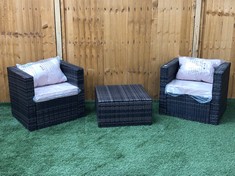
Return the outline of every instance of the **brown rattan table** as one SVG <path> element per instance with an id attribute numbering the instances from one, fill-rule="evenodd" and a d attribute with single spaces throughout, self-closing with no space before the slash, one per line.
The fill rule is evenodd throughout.
<path id="1" fill-rule="evenodd" d="M 148 125 L 152 124 L 152 99 L 144 89 L 142 85 L 136 84 L 130 85 L 113 85 L 97 86 L 95 91 L 96 95 L 96 109 L 98 125 L 100 127 L 118 126 L 137 125 Z"/>

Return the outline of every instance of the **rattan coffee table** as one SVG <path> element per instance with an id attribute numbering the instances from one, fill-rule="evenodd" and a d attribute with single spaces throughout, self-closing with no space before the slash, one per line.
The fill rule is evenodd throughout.
<path id="1" fill-rule="evenodd" d="M 95 90 L 96 96 L 96 109 L 98 125 L 100 127 L 120 126 L 137 125 L 152 125 L 152 100 L 151 98 L 144 89 L 142 85 L 134 84 L 130 85 L 115 85 L 97 86 Z"/>

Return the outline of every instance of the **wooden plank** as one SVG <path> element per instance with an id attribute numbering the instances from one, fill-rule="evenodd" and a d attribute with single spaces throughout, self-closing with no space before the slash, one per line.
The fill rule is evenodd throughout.
<path id="1" fill-rule="evenodd" d="M 89 32 L 89 38 L 87 38 L 88 44 L 87 42 L 87 46 L 89 53 L 88 58 L 87 58 L 89 62 L 87 63 L 86 67 L 88 70 L 88 77 L 89 82 L 88 83 L 90 87 L 89 87 L 91 91 L 89 95 L 88 94 L 89 99 L 91 99 L 95 96 L 94 93 L 95 86 L 97 85 L 97 71 L 98 67 L 97 50 L 97 33 L 96 24 L 97 6 L 97 2 L 93 0 L 90 0 L 86 7 L 86 9 L 88 9 L 87 20 Z"/>
<path id="2" fill-rule="evenodd" d="M 115 19 L 115 15 L 113 12 L 113 7 L 114 0 L 109 0 L 109 4 L 107 4 L 106 16 L 107 26 L 105 33 L 107 33 L 106 44 L 107 42 L 107 56 L 105 60 L 105 66 L 108 74 L 105 80 L 107 84 L 115 84 L 116 80 L 115 71 L 116 50 L 115 49 L 116 29 L 115 31 L 116 26 L 115 23 L 116 23 Z M 108 45 L 109 42 L 110 48 Z"/>
<path id="3" fill-rule="evenodd" d="M 215 27 L 217 19 L 215 15 L 214 17 L 212 14 L 217 10 L 217 5 L 216 1 L 213 1 L 211 5 L 211 14 L 209 11 L 209 15 L 211 15 L 213 16 L 211 18 L 211 26 L 210 31 L 208 37 L 208 50 L 206 59 L 207 58 L 212 58 L 213 56 L 214 41 L 215 33 Z"/>
<path id="4" fill-rule="evenodd" d="M 42 25 L 41 16 L 41 6 L 40 1 L 36 0 L 33 3 L 33 10 L 34 8 L 33 15 L 34 28 L 35 38 L 35 45 L 34 43 L 35 49 L 34 51 L 35 55 L 35 59 L 42 59 L 44 57 L 43 50 L 43 32 L 47 26 Z"/>
<path id="5" fill-rule="evenodd" d="M 134 47 L 133 40 L 134 42 L 134 11 L 133 0 L 129 0 L 128 3 L 128 7 L 127 24 L 127 58 L 128 76 L 128 83 L 131 83 L 133 80 L 133 73 L 134 71 L 132 63 L 133 59 L 137 59 L 133 57 Z"/>
<path id="6" fill-rule="evenodd" d="M 235 96 L 235 88 L 234 90 L 235 84 L 234 86 L 235 82 L 235 72 L 233 72 L 232 81 L 231 87 L 230 91 L 228 95 L 230 95 L 227 97 L 231 97 L 234 98 Z"/>
<path id="7" fill-rule="evenodd" d="M 91 69 L 93 70 L 91 90 L 93 90 L 91 95 L 90 98 L 90 99 L 94 99 L 92 98 L 95 97 L 95 86 L 97 85 L 98 77 L 97 71 L 98 69 L 98 62 L 97 55 L 98 51 L 97 44 L 97 29 L 96 25 L 97 7 L 97 1 L 91 0 L 90 5 L 90 22 L 91 40 L 90 44 L 91 50 Z"/>
<path id="8" fill-rule="evenodd" d="M 0 59 L 0 83 L 1 89 L 0 98 L 0 102 L 4 102 L 6 99 L 5 95 L 6 93 L 6 84 L 4 76 L 5 69 L 6 55 L 6 21 L 5 21 L 7 17 L 6 16 L 7 6 L 7 2 L 5 1 L 0 1 L 0 53 L 3 59 Z"/>
<path id="9" fill-rule="evenodd" d="M 85 56 L 86 61 L 87 77 L 86 86 L 88 90 L 87 91 L 87 96 L 86 94 L 87 99 L 91 99 L 91 96 L 92 98 L 94 94 L 93 87 L 94 87 L 93 84 L 94 70 L 92 67 L 92 53 L 93 49 L 90 44 L 92 40 L 91 22 L 91 1 L 89 0 L 87 1 L 85 1 L 85 32 L 85 41 L 87 42 L 85 50 L 86 52 L 86 58 Z"/>
<path id="10" fill-rule="evenodd" d="M 16 62 L 16 59 L 19 51 L 18 48 L 18 44 L 19 46 L 18 41 L 16 35 L 17 28 L 16 23 L 16 14 L 17 16 L 16 12 L 17 14 L 16 9 L 16 5 L 17 4 L 13 3 L 13 0 L 11 1 L 12 5 L 11 9 L 12 11 L 12 19 L 13 17 L 12 21 L 13 25 L 12 28 L 12 32 L 13 48 L 12 58 L 12 62 L 15 66 Z"/>
<path id="11" fill-rule="evenodd" d="M 194 0 L 189 0 L 191 1 L 187 1 L 186 5 L 187 11 L 187 22 L 186 26 L 185 26 L 187 30 L 186 29 L 186 34 L 185 43 L 186 43 L 184 52 L 186 56 L 190 56 L 192 55 L 193 41 L 194 25 L 195 9 L 195 5 L 196 1 Z"/>
<path id="12" fill-rule="evenodd" d="M 143 56 L 144 60 L 143 67 L 143 72 L 144 78 L 143 83 L 144 87 L 149 94 L 151 90 L 148 86 L 149 84 L 149 78 L 150 58 L 151 60 L 150 56 L 151 40 L 151 35 L 152 17 L 152 0 L 148 0 L 146 3 L 145 10 L 145 38 L 143 42 L 145 43 L 143 45 L 144 49 L 143 53 L 144 52 Z"/>
<path id="13" fill-rule="evenodd" d="M 103 85 L 104 83 L 104 46 L 104 32 L 103 28 L 104 22 L 104 16 L 103 18 L 104 12 L 104 0 L 100 0 L 97 4 L 97 12 L 96 21 L 97 39 L 97 73 L 97 85 Z"/>
<path id="14" fill-rule="evenodd" d="M 230 87 L 228 97 L 230 97 L 234 98 L 235 96 L 235 48 L 234 50 L 235 46 L 235 18 L 233 18 L 233 20 L 232 24 L 234 25 L 233 28 L 233 32 L 231 48 L 230 53 L 231 51 L 230 60 L 231 64 L 230 75 L 230 85 L 229 83 Z M 229 13 L 235 14 L 235 1 L 232 1 L 231 4 L 231 12 Z"/>
<path id="15" fill-rule="evenodd" d="M 169 31 L 168 38 L 168 46 L 167 59 L 170 58 L 172 58 L 173 53 L 172 55 L 173 51 L 174 52 L 173 48 L 174 44 L 175 28 L 175 18 L 174 20 L 175 14 L 174 16 L 175 9 L 174 11 L 175 7 L 175 3 L 171 3 L 173 4 L 170 4 L 169 9 L 169 18 L 168 33 Z"/>
<path id="16" fill-rule="evenodd" d="M 182 22 L 184 22 L 180 19 L 182 19 L 183 9 L 183 2 L 182 4 L 181 0 L 178 0 L 176 3 L 175 10 L 176 8 L 175 13 L 174 26 L 175 30 L 174 39 L 174 46 L 172 58 L 177 56 L 182 55 L 180 54 L 184 55 L 184 51 L 182 54 L 181 52 L 180 48 L 182 40 L 181 39 L 182 35 L 181 37 L 181 32 L 182 28 L 185 28 L 180 26 L 182 26 Z M 164 64 L 163 62 L 162 64 Z"/>
<path id="17" fill-rule="evenodd" d="M 139 59 L 140 61 L 139 51 L 140 45 L 139 47 L 140 37 L 140 21 L 139 23 L 140 15 L 140 3 L 141 2 L 138 1 L 134 2 L 134 12 L 133 10 L 134 16 L 134 33 L 133 44 L 134 48 L 133 59 L 134 57 L 133 64 L 133 82 L 139 83 Z"/>
<path id="18" fill-rule="evenodd" d="M 43 49 L 43 58 L 47 58 L 55 56 L 56 54 L 55 28 L 54 17 L 54 5 L 53 0 L 42 0 L 40 1 L 41 7 L 41 22 L 43 30 L 42 29 L 43 37 L 42 41 Z"/>
<path id="19" fill-rule="evenodd" d="M 127 57 L 126 53 L 127 33 L 127 25 L 126 27 L 127 21 L 127 1 L 119 1 L 116 11 L 116 12 L 118 16 L 118 24 L 117 24 L 119 27 L 118 38 L 122 39 L 118 42 L 118 44 L 117 59 L 119 67 L 117 71 L 117 75 L 119 78 L 119 84 L 127 84 L 127 71 L 126 73 L 127 67 L 127 62 L 126 57 Z"/>
<path id="20" fill-rule="evenodd" d="M 29 2 L 28 0 L 24 0 L 23 7 L 23 21 L 22 19 L 23 23 L 23 35 L 25 48 L 24 52 L 25 52 L 24 56 L 23 60 L 24 58 L 24 63 L 30 62 L 29 61 L 34 58 L 31 58 L 32 53 L 31 44 L 31 42 L 29 28 L 30 28 L 29 21 L 30 20 L 29 17 Z"/>
<path id="21" fill-rule="evenodd" d="M 29 62 L 38 60 L 43 58 L 42 54 L 39 54 L 43 52 L 41 44 L 39 39 L 41 26 L 41 25 L 37 23 L 40 21 L 39 16 L 40 16 L 39 9 L 38 10 L 39 5 L 37 1 L 28 0 L 27 3 L 27 8 L 28 10 L 26 12 L 28 24 L 28 27 L 24 29 L 26 32 L 31 52 L 30 52 L 26 62 Z"/>
<path id="22" fill-rule="evenodd" d="M 230 58 L 230 60 L 232 63 L 235 63 L 235 48 L 234 50 L 235 46 L 235 18 L 233 18 L 233 22 L 230 22 L 233 24 L 232 33 L 233 34 L 232 37 L 232 41 L 230 53 L 231 53 Z M 231 11 L 231 12 L 234 16 L 235 12 L 235 1 L 232 1 L 231 8 L 232 6 Z M 235 67 L 234 66 L 232 72 L 234 72 L 235 74 Z M 231 64 L 233 65 L 235 64 Z M 235 85 L 235 82 L 234 83 Z"/>
<path id="23" fill-rule="evenodd" d="M 127 0 L 123 0 L 122 3 L 121 10 L 120 8 L 121 17 L 122 21 L 121 22 L 122 27 L 121 28 L 121 33 L 120 35 L 122 36 L 121 51 L 120 53 L 122 58 L 122 67 L 121 72 L 123 79 L 124 80 L 122 80 L 124 84 L 128 84 L 128 63 L 127 59 L 128 59 L 127 53 L 127 49 L 128 33 L 127 25 L 128 15 L 128 2 Z"/>
<path id="24" fill-rule="evenodd" d="M 227 18 L 227 25 L 226 34 L 227 34 L 225 39 L 226 43 L 225 50 L 225 54 L 224 58 L 225 58 L 230 61 L 231 57 L 231 51 L 233 35 L 234 26 L 234 22 L 235 16 L 232 11 L 232 8 L 231 10 L 233 4 L 231 0 L 227 0 L 227 3 L 225 3 L 226 7 L 225 5 L 225 12 L 224 14 Z"/>
<path id="25" fill-rule="evenodd" d="M 34 27 L 34 23 L 37 17 L 34 16 L 34 2 L 31 0 L 29 1 L 28 2 L 28 14 L 29 26 L 28 30 L 29 36 L 28 34 L 30 41 L 29 39 L 30 45 L 31 53 L 30 57 L 32 58 L 36 58 L 36 52 L 37 48 L 35 47 L 38 45 L 35 45 L 36 32 L 36 28 Z"/>
<path id="26" fill-rule="evenodd" d="M 193 5 L 195 0 L 190 0 L 188 3 L 188 16 L 189 20 L 188 20 L 189 22 L 187 28 L 188 30 L 187 35 L 188 33 L 187 38 L 187 44 L 186 51 L 185 51 L 189 56 L 192 55 L 192 50 L 193 38 L 194 20 L 195 12 L 193 8 Z"/>
<path id="27" fill-rule="evenodd" d="M 133 46 L 134 50 L 133 57 L 133 79 L 132 81 L 136 83 L 140 83 L 139 80 L 139 67 L 140 57 L 139 53 L 140 47 L 140 21 L 139 21 L 141 16 L 140 9 L 140 1 L 135 1 L 134 4 L 133 8 L 134 18 L 134 31 Z"/>
<path id="28" fill-rule="evenodd" d="M 188 31 L 191 30 L 187 28 L 189 28 L 189 11 L 188 2 L 189 4 L 188 0 L 183 0 L 182 2 L 182 6 L 183 10 L 182 8 L 183 13 L 182 11 L 181 22 L 181 26 L 180 43 L 180 55 L 187 56 L 188 56 L 187 50 L 188 44 Z"/>
<path id="29" fill-rule="evenodd" d="M 25 15 L 25 0 L 22 0 L 22 2 L 16 2 L 19 8 L 19 14 L 18 18 L 19 22 L 19 29 L 18 29 L 20 32 L 21 42 L 25 44 L 23 45 L 21 45 L 21 51 L 20 56 L 21 54 L 20 61 L 19 63 L 26 63 L 28 61 L 27 58 L 27 40 L 25 36 L 25 28 L 24 26 L 26 25 L 25 18 L 26 20 Z"/>
<path id="30" fill-rule="evenodd" d="M 15 47 L 14 38 L 14 34 L 13 36 L 14 28 L 14 21 L 13 6 L 13 2 L 14 1 L 10 0 L 7 3 L 7 7 L 6 11 L 7 21 L 6 32 L 7 30 L 6 41 L 6 54 L 4 58 L 5 58 L 5 62 L 3 62 L 3 68 L 6 68 L 3 70 L 4 86 L 2 87 L 2 91 L 6 92 L 5 93 L 3 97 L 5 101 L 8 99 L 9 99 L 9 93 L 7 71 L 6 67 L 15 65 L 14 52 L 14 45 Z"/>
<path id="31" fill-rule="evenodd" d="M 111 50 L 113 46 L 113 44 L 110 38 L 111 38 L 111 20 L 110 21 L 111 16 L 109 14 L 110 5 L 110 1 L 109 1 L 104 4 L 104 38 L 104 84 L 111 84 L 112 82 L 111 83 L 112 77 L 111 79 L 112 71 L 110 67 L 110 59 L 112 59 L 114 58 L 109 56 L 111 56 L 110 52 L 113 52 L 109 50 Z"/>
<path id="32" fill-rule="evenodd" d="M 141 51 L 140 58 L 140 65 L 141 63 L 140 72 L 140 80 L 141 84 L 146 88 L 147 91 L 148 85 L 148 75 L 147 73 L 149 69 L 148 65 L 150 57 L 150 46 L 151 40 L 150 36 L 151 32 L 151 13 L 150 9 L 152 2 L 153 1 L 148 0 L 144 3 L 142 3 L 142 18 L 141 27 L 143 35 L 141 41 L 140 49 L 141 48 L 140 53 Z"/>
<path id="33" fill-rule="evenodd" d="M 228 19 L 226 15 L 225 17 L 225 13 L 228 3 L 228 2 L 229 1 L 225 0 L 223 4 L 222 15 L 223 22 L 222 25 L 221 41 L 220 46 L 220 56 L 221 58 L 225 57 L 226 53 L 226 38 L 227 34 L 226 34 L 228 26 Z M 227 59 L 226 57 L 225 59 Z"/>
<path id="34" fill-rule="evenodd" d="M 201 52 L 200 57 L 204 57 L 206 58 L 207 56 L 209 45 L 207 38 L 208 38 L 210 32 L 211 24 L 210 26 L 211 20 L 211 14 L 210 16 L 207 12 L 209 7 L 210 7 L 212 3 L 211 1 L 213 0 L 207 0 L 205 3 L 205 9 L 204 14 L 205 18 L 204 23 L 204 27 L 201 29 L 205 29 L 202 32 L 203 38 L 202 36 L 202 41 Z"/>
<path id="35" fill-rule="evenodd" d="M 71 63 L 74 63 L 74 53 L 73 36 L 74 32 L 73 34 L 73 9 L 72 11 L 73 5 L 73 1 L 71 0 L 66 0 L 64 1 L 65 11 L 65 17 L 66 17 L 65 21 L 66 31 L 65 29 L 66 39 L 66 43 L 65 41 L 66 47 L 66 53 L 67 61 Z"/>
<path id="36" fill-rule="evenodd" d="M 158 0 L 152 0 L 152 5 L 151 3 L 152 8 L 150 9 L 152 12 L 152 18 L 153 20 L 158 18 L 158 2 L 159 4 Z"/>
<path id="37" fill-rule="evenodd" d="M 16 55 L 14 59 L 15 59 L 15 63 L 20 63 L 24 62 L 22 60 L 22 51 L 25 51 L 23 50 L 25 45 L 21 45 L 22 41 L 23 43 L 22 36 L 22 9 L 21 2 L 17 1 L 13 4 L 15 4 L 15 40 L 16 44 L 15 49 Z"/>
<path id="38" fill-rule="evenodd" d="M 137 73 L 136 71 L 138 77 L 137 81 L 138 83 L 143 85 L 144 77 L 143 78 L 143 73 L 144 57 L 143 59 L 144 49 L 143 43 L 145 36 L 145 26 L 144 22 L 145 14 L 145 9 L 146 1 L 145 3 L 141 3 L 142 2 L 138 1 L 139 3 L 137 6 L 137 13 L 138 15 L 136 20 L 138 23 L 138 32 L 136 37 L 137 41 L 137 43 L 136 43 L 138 47 L 136 52 L 137 54 L 138 62 L 137 69 Z"/>
<path id="39" fill-rule="evenodd" d="M 79 27 L 78 29 L 79 23 L 79 14 L 78 16 L 79 8 L 78 4 L 79 2 L 77 1 L 73 1 L 73 5 L 72 9 L 73 13 L 72 12 L 73 16 L 73 19 L 71 28 L 73 28 L 72 31 L 73 31 L 73 35 L 71 36 L 72 38 L 73 43 L 72 43 L 74 48 L 73 59 L 74 57 L 73 63 L 78 65 L 81 66 L 81 64 L 80 63 L 82 59 L 79 56 L 80 52 L 78 51 L 80 51 L 79 40 L 80 40 L 79 33 Z M 68 30 L 70 30 L 68 26 L 67 29 Z"/>
<path id="40" fill-rule="evenodd" d="M 108 74 L 107 75 L 105 81 L 108 84 L 113 84 L 116 82 L 115 69 L 116 52 L 115 48 L 116 42 L 115 44 L 116 34 L 116 29 L 115 31 L 116 26 L 115 15 L 113 12 L 114 2 L 113 0 L 109 0 L 109 4 L 107 4 L 106 17 L 105 21 L 107 21 L 107 27 L 105 33 L 107 33 L 106 43 L 108 44 L 109 42 L 110 46 L 109 48 L 107 44 L 107 56 L 105 60 L 105 66 Z"/>
<path id="41" fill-rule="evenodd" d="M 180 25 L 181 28 L 180 33 L 180 48 L 179 55 L 187 56 L 187 53 L 185 52 L 186 44 L 187 26 L 188 20 L 187 16 L 188 14 L 187 1 L 184 0 L 181 2 L 182 6 L 182 11 L 181 15 L 182 13 L 180 20 L 181 18 L 180 22 L 181 20 Z M 177 24 L 178 26 L 178 23 Z"/>
<path id="42" fill-rule="evenodd" d="M 7 62 L 4 64 L 9 65 L 13 65 L 15 64 L 14 59 L 14 45 L 13 30 L 14 32 L 13 10 L 12 8 L 13 2 L 10 0 L 7 3 L 7 21 L 6 32 L 7 30 L 6 37 L 7 46 L 6 54 Z M 5 84 L 6 82 L 7 84 L 7 71 L 5 68 L 4 73 Z"/>
<path id="43" fill-rule="evenodd" d="M 89 1 L 79 1 L 77 4 L 76 1 L 73 1 L 73 5 L 75 9 L 79 9 L 79 13 L 74 12 L 74 15 L 78 15 L 76 16 L 78 17 L 74 16 L 73 24 L 73 37 L 71 34 L 71 38 L 74 42 L 74 54 L 76 55 L 80 55 L 81 57 L 76 58 L 75 56 L 74 61 L 74 62 L 82 66 L 85 70 L 85 79 L 86 95 L 86 99 L 90 99 L 94 96 L 94 92 L 93 90 L 95 79 L 96 81 L 95 75 L 94 68 L 93 70 L 94 54 L 95 52 L 93 46 L 92 32 L 93 20 L 92 13 L 93 4 L 91 0 L 87 0 Z M 80 44 L 80 48 L 76 47 L 76 43 Z M 78 23 L 80 27 L 78 29 L 77 27 Z"/>
<path id="44" fill-rule="evenodd" d="M 151 38 L 150 53 L 149 68 L 148 91 L 153 98 L 157 98 L 158 96 L 159 88 L 158 84 L 159 80 L 159 70 L 155 69 L 158 68 L 159 68 L 160 63 L 158 63 L 162 60 L 161 57 L 161 53 L 163 42 L 162 40 L 163 36 L 163 20 L 164 22 L 163 15 L 164 1 L 162 0 L 157 2 L 153 2 L 152 4 L 155 9 L 155 14 L 151 27 Z"/>
<path id="45" fill-rule="evenodd" d="M 218 13 L 214 16 L 214 20 L 216 21 L 214 25 L 214 40 L 213 42 L 214 44 L 213 57 L 219 57 L 220 53 L 220 45 L 222 29 L 222 25 L 223 21 L 222 16 L 218 16 Z M 216 7 L 213 11 L 214 13 L 218 12 L 221 12 L 223 8 L 224 1 L 222 0 L 218 0 L 217 2 L 215 1 L 214 3 L 217 3 Z"/>
<path id="46" fill-rule="evenodd" d="M 55 20 L 55 27 L 56 33 L 55 31 L 56 35 L 56 43 L 57 55 L 61 57 L 63 56 L 62 49 L 62 38 L 61 33 L 62 35 L 61 26 L 61 20 L 60 5 L 61 7 L 60 2 L 60 0 L 54 0 L 54 4 Z"/>
<path id="47" fill-rule="evenodd" d="M 162 27 L 163 25 L 162 33 L 163 31 L 162 36 L 163 34 L 162 38 L 162 42 L 161 46 L 162 44 L 161 55 L 161 61 L 162 59 L 164 63 L 168 61 L 169 60 L 168 56 L 168 52 L 169 32 L 170 15 L 169 10 L 170 10 L 170 6 L 167 5 L 169 5 L 171 0 L 165 0 L 164 2 L 164 6 L 162 10 L 163 16 Z"/>
<path id="48" fill-rule="evenodd" d="M 79 65 L 83 67 L 84 68 L 86 68 L 86 61 L 85 56 L 86 58 L 85 50 L 86 46 L 85 33 L 85 18 L 86 20 L 85 11 L 85 7 L 84 3 L 86 3 L 82 0 L 81 0 L 77 2 L 77 6 L 78 10 L 77 14 L 78 16 L 78 39 L 79 45 L 77 49 L 79 53 L 78 54 Z M 70 28 L 66 29 L 69 30 L 69 29 Z"/>

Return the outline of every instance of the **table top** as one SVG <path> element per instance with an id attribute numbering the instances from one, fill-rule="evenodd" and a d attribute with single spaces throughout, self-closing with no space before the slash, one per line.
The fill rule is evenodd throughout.
<path id="1" fill-rule="evenodd" d="M 145 90 L 143 86 L 139 84 L 132 84 L 128 85 L 112 85 L 96 86 L 96 94 L 98 102 L 123 102 L 128 101 L 126 102 L 133 101 L 141 101 L 139 100 L 145 101 L 149 101 L 153 100 L 151 98 Z"/>

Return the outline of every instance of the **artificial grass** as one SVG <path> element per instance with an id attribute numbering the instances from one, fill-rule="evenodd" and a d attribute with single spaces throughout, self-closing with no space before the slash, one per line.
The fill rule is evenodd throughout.
<path id="1" fill-rule="evenodd" d="M 87 115 L 77 120 L 32 132 L 27 131 L 16 119 L 12 117 L 9 104 L 0 104 L 0 175 L 61 175 L 138 175 L 165 175 L 170 176 L 181 175 L 219 175 L 235 175 L 235 100 L 229 100 L 226 112 L 222 118 L 220 125 L 216 126 L 189 121 L 167 116 L 162 116 L 158 114 L 158 103 L 154 101 L 154 123 L 150 126 L 135 126 L 104 128 L 98 128 L 95 114 L 94 103 L 86 103 L 86 107 Z"/>

